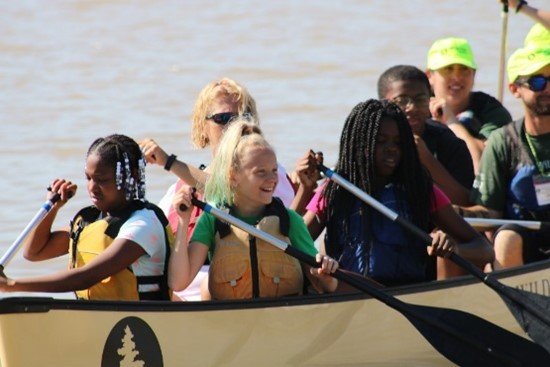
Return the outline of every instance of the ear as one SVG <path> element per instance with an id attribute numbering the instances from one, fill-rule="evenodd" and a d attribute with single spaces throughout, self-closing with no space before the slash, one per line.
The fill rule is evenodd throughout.
<path id="1" fill-rule="evenodd" d="M 425 73 L 428 78 L 430 85 L 433 85 L 433 81 L 432 80 L 434 73 L 432 70 L 427 69 L 426 68 Z"/>
<path id="2" fill-rule="evenodd" d="M 514 83 L 510 83 L 508 86 L 509 91 L 517 98 L 521 98 L 521 94 L 519 90 L 520 87 L 516 84 Z"/>
<path id="3" fill-rule="evenodd" d="M 236 172 L 232 169 L 231 169 L 229 173 L 229 180 L 230 186 L 231 188 L 235 188 L 237 186 L 238 182 L 238 176 Z"/>

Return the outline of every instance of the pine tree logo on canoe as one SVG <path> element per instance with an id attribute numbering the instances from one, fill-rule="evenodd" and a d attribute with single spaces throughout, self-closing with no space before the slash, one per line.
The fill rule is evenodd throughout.
<path id="1" fill-rule="evenodd" d="M 149 325 L 142 319 L 135 317 L 126 317 L 118 322 L 112 329 L 104 346 L 102 358 L 101 367 L 163 367 L 163 361 L 161 349 L 155 334 Z"/>

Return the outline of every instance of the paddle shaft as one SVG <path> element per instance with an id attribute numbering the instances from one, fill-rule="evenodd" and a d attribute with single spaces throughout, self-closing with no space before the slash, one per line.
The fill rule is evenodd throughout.
<path id="1" fill-rule="evenodd" d="M 419 329 L 415 323 L 426 324 L 421 327 L 427 326 L 436 328 L 437 332 L 444 333 L 448 335 L 475 350 L 479 353 L 486 355 L 496 361 L 508 365 L 515 365 L 515 361 L 507 356 L 494 353 L 491 346 L 481 345 L 467 337 L 460 331 L 425 312 L 423 312 L 416 307 L 427 307 L 408 304 L 382 291 L 365 281 L 364 281 L 338 269 L 330 275 L 366 293 L 390 307 L 401 313 L 410 320 L 417 329 Z M 314 257 L 307 254 L 299 250 L 285 242 L 221 210 L 193 197 L 192 203 L 206 212 L 221 220 L 233 225 L 245 231 L 250 234 L 267 242 L 302 262 L 313 267 L 319 267 L 319 264 Z M 435 307 L 430 307 L 435 310 L 459 312 L 455 310 L 440 309 Z M 472 317 L 471 321 L 475 321 L 475 316 L 470 314 L 464 313 L 466 317 Z M 435 347 L 431 340 L 424 335 L 429 342 Z M 507 333 L 509 332 L 503 329 Z"/>
<path id="2" fill-rule="evenodd" d="M 28 235 L 42 220 L 51 209 L 56 202 L 60 199 L 60 195 L 56 193 L 50 200 L 46 201 L 32 219 L 27 225 L 8 249 L 5 253 L 0 260 L 0 272 L 2 272 L 13 257 L 17 252 L 22 244 L 24 240 Z"/>
<path id="3" fill-rule="evenodd" d="M 504 87 L 505 62 L 507 49 L 507 39 L 508 17 L 509 9 L 507 1 L 503 2 L 503 6 L 501 14 L 502 22 L 500 50 L 499 67 L 498 84 L 497 99 L 501 102 L 503 101 Z"/>
<path id="4" fill-rule="evenodd" d="M 510 224 L 514 224 L 533 230 L 539 230 L 545 226 L 549 225 L 548 223 L 537 221 L 517 220 L 497 219 L 483 218 L 479 218 L 465 217 L 464 220 L 474 227 L 484 227 L 482 228 L 491 227 L 498 227 L 504 225 Z"/>
<path id="5" fill-rule="evenodd" d="M 536 304 L 527 301 L 517 292 L 501 283 L 497 280 L 479 269 L 470 262 L 457 254 L 453 252 L 449 257 L 449 259 L 466 270 L 474 276 L 479 279 L 500 294 L 505 296 L 520 305 L 533 314 L 550 327 L 550 320 L 546 311 Z M 318 167 L 327 177 L 340 185 L 393 221 L 397 223 L 428 245 L 431 245 L 433 238 L 416 226 L 388 208 L 366 193 L 355 186 L 333 171 L 322 165 Z"/>

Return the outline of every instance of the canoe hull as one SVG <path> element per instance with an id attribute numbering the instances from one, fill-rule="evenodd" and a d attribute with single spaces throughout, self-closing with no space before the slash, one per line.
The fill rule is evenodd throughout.
<path id="1" fill-rule="evenodd" d="M 0 359 L 2 367 L 41 366 L 123 366 L 120 361 L 135 362 L 127 366 L 326 366 L 401 366 L 405 365 L 444 366 L 453 365 L 437 352 L 401 314 L 378 301 L 360 293 L 335 295 L 239 302 L 176 303 L 162 302 L 98 302 L 37 298 L 7 298 L 0 301 Z M 395 289 L 390 292 L 407 303 L 458 309 L 477 315 L 522 336 L 526 336 L 499 296 L 489 288 L 468 276 L 451 280 Z M 550 296 L 550 260 L 500 274 L 500 280 L 508 285 Z"/>

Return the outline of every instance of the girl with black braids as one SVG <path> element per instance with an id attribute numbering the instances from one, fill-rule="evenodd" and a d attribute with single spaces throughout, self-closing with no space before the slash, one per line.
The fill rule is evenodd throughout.
<path id="1" fill-rule="evenodd" d="M 454 251 L 481 266 L 492 260 L 493 254 L 490 244 L 453 211 L 448 198 L 432 181 L 427 171 L 420 163 L 412 132 L 406 117 L 397 105 L 387 101 L 369 100 L 356 105 L 347 118 L 341 135 L 339 156 L 335 171 L 361 189 L 427 232 L 434 230 L 434 225 L 442 230 L 432 232 L 432 245 L 428 248 L 415 238 L 409 235 L 397 224 L 371 208 L 339 185 L 331 181 L 318 191 L 308 205 L 304 219 L 313 238 L 317 238 L 326 226 L 325 252 L 338 260 L 342 268 L 364 274 L 385 285 L 395 285 L 430 280 L 428 255 L 447 256 Z"/>
<path id="2" fill-rule="evenodd" d="M 61 197 L 43 220 L 29 236 L 25 246 L 24 257 L 32 261 L 46 260 L 69 253 L 70 269 L 51 275 L 16 280 L 0 277 L 0 291 L 66 292 L 74 290 L 79 298 L 108 300 L 169 299 L 167 280 L 167 264 L 170 251 L 169 246 L 172 240 L 171 232 L 167 230 L 168 222 L 161 210 L 145 201 L 145 162 L 136 141 L 123 135 L 111 135 L 94 141 L 87 152 L 85 171 L 88 192 L 93 205 L 83 209 L 74 217 L 70 228 L 50 231 L 58 210 L 77 192 L 77 185 L 65 179 L 55 179 L 51 184 L 49 198 L 58 193 Z"/>

